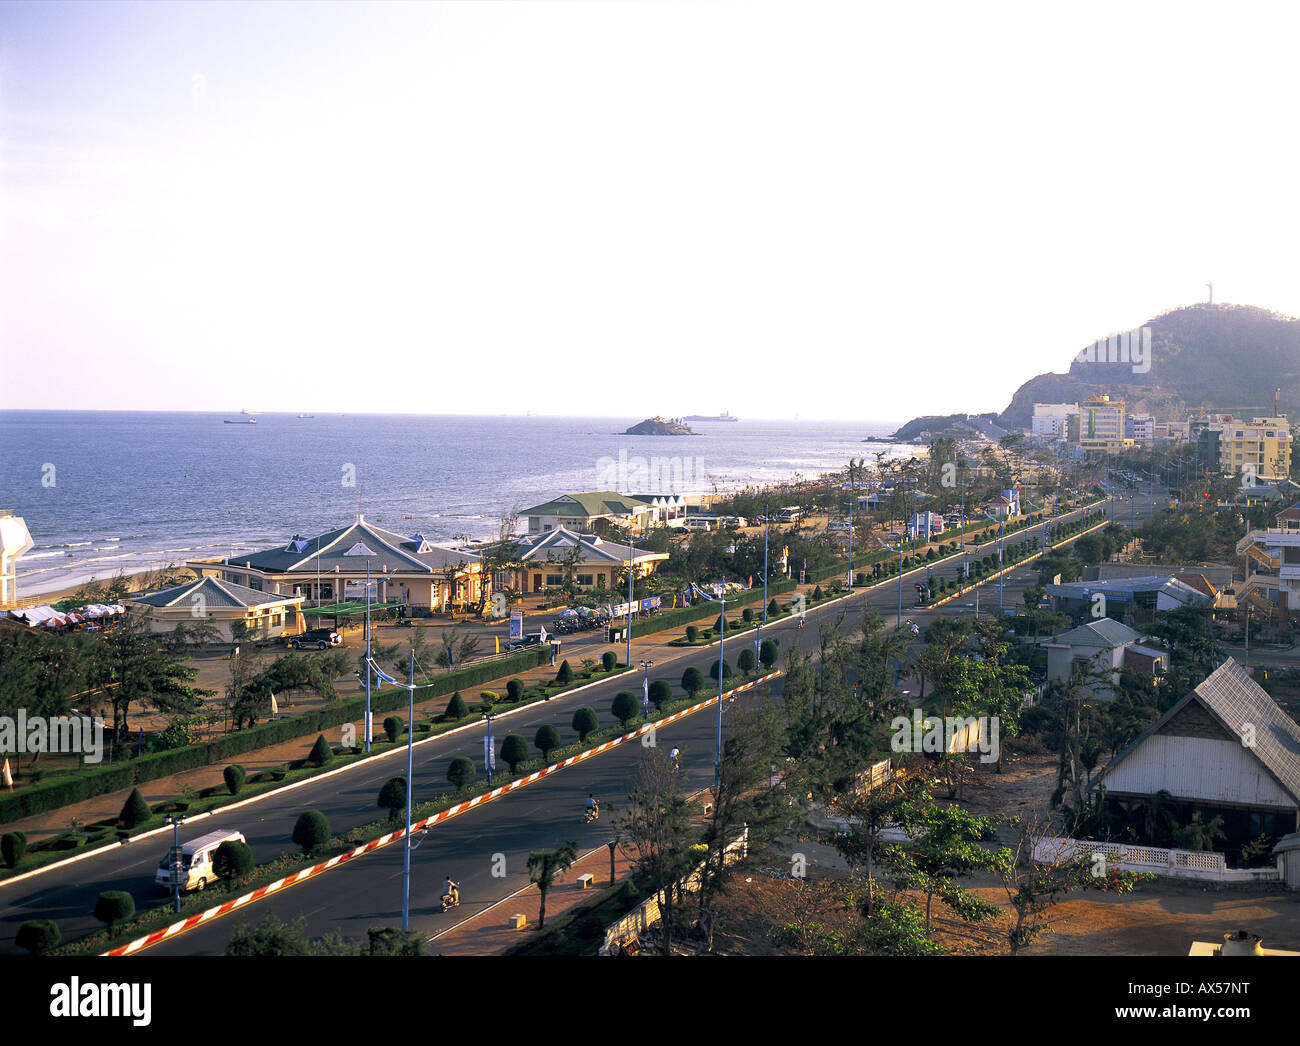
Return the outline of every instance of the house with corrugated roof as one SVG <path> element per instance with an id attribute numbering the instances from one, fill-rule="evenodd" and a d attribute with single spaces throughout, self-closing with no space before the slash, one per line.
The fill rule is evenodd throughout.
<path id="1" fill-rule="evenodd" d="M 1300 829 L 1300 726 L 1252 679 L 1246 668 L 1230 658 L 1116 755 L 1094 781 L 1118 826 L 1126 824 L 1138 841 L 1149 841 L 1144 829 L 1156 800 L 1174 825 L 1186 826 L 1198 810 L 1203 824 L 1222 816 L 1226 838 L 1215 848 L 1230 853 L 1262 835 L 1274 841 Z"/>
<path id="2" fill-rule="evenodd" d="M 542 533 L 523 536 L 517 542 L 519 566 L 513 573 L 513 586 L 526 594 L 563 587 L 565 563 L 578 550 L 575 558 L 576 582 L 580 588 L 616 590 L 625 585 L 629 558 L 632 562 L 635 577 L 645 576 L 657 569 L 659 564 L 669 558 L 669 553 L 653 552 L 606 540 L 597 535 L 579 533 L 560 527 Z"/>
<path id="3" fill-rule="evenodd" d="M 355 523 L 314 537 L 295 535 L 284 545 L 214 561 L 194 561 L 185 565 L 196 572 L 269 594 L 301 597 L 314 606 L 366 598 L 367 577 L 371 587 L 371 599 L 380 603 L 400 603 L 415 611 L 442 612 L 478 604 L 481 594 L 491 592 L 491 578 L 483 573 L 481 556 L 467 550 L 434 544 L 422 534 L 404 535 L 378 527 L 358 515 Z"/>
<path id="4" fill-rule="evenodd" d="M 201 623 L 215 628 L 220 642 L 232 642 L 232 624 L 237 621 L 243 623 L 251 636 L 264 639 L 299 634 L 304 630 L 302 611 L 303 596 L 272 594 L 208 576 L 188 583 L 133 598 L 127 602 L 128 612 L 142 617 L 152 633 L 171 633 L 179 623 L 189 628 Z"/>

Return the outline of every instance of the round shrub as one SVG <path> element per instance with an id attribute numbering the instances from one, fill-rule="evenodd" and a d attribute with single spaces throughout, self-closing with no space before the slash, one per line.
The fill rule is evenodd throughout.
<path id="1" fill-rule="evenodd" d="M 697 667 L 691 666 L 684 671 L 681 682 L 682 689 L 692 698 L 705 687 L 704 676 Z"/>
<path id="2" fill-rule="evenodd" d="M 324 735 L 320 733 L 307 758 L 307 764 L 316 767 L 323 767 L 332 761 L 333 753 Z"/>
<path id="3" fill-rule="evenodd" d="M 611 708 L 613 715 L 619 720 L 622 727 L 626 729 L 628 725 L 637 715 L 640 709 L 640 702 L 632 692 L 622 691 L 617 694 L 613 700 Z"/>
<path id="4" fill-rule="evenodd" d="M 754 671 L 757 661 L 756 655 L 752 649 L 747 647 L 741 651 L 736 662 L 739 669 L 743 674 L 748 674 Z"/>
<path id="5" fill-rule="evenodd" d="M 617 659 L 615 654 L 611 651 L 607 651 L 602 654 L 601 661 L 604 672 L 612 672 L 615 668 L 617 664 Z"/>
<path id="6" fill-rule="evenodd" d="M 104 891 L 99 896 L 92 913 L 97 920 L 106 924 L 109 936 L 111 937 L 117 924 L 132 917 L 135 913 L 135 905 L 132 895 L 125 891 Z"/>
<path id="7" fill-rule="evenodd" d="M 400 737 L 405 724 L 401 718 L 394 716 L 389 716 L 384 719 L 383 724 L 383 728 L 390 743 L 395 744 Z"/>
<path id="8" fill-rule="evenodd" d="M 24 832 L 16 830 L 2 834 L 0 838 L 0 856 L 3 860 L 6 867 L 15 868 L 25 853 L 27 845 L 27 839 Z"/>
<path id="9" fill-rule="evenodd" d="M 721 661 L 722 678 L 725 680 L 732 677 L 734 673 L 731 665 L 725 659 Z M 718 680 L 719 662 L 716 661 L 711 664 L 709 673 L 711 678 Z"/>
<path id="10" fill-rule="evenodd" d="M 754 611 L 752 607 L 745 607 L 742 612 L 742 618 L 744 622 L 751 623 L 754 618 Z"/>
<path id="11" fill-rule="evenodd" d="M 524 687 L 523 682 L 516 678 L 511 678 L 507 684 L 507 699 L 513 703 L 521 700 L 524 692 Z"/>
<path id="12" fill-rule="evenodd" d="M 454 721 L 459 721 L 469 714 L 469 709 L 460 692 L 456 691 L 452 696 L 446 709 L 445 718 Z"/>
<path id="13" fill-rule="evenodd" d="M 651 682 L 649 688 L 649 699 L 657 710 L 662 710 L 663 706 L 672 698 L 672 686 L 667 680 L 659 679 Z"/>
<path id="14" fill-rule="evenodd" d="M 698 627 L 692 624 L 687 626 L 685 632 L 687 641 L 692 644 L 697 641 L 699 633 Z"/>
<path id="15" fill-rule="evenodd" d="M 406 806 L 407 798 L 407 782 L 405 776 L 400 776 L 389 779 L 382 787 L 377 797 L 377 806 L 389 810 L 389 820 L 396 820 L 399 811 Z"/>
<path id="16" fill-rule="evenodd" d="M 241 764 L 232 764 L 225 767 L 223 771 L 223 778 L 229 794 L 233 796 L 238 795 L 242 788 L 246 778 L 246 773 Z"/>
<path id="17" fill-rule="evenodd" d="M 494 691 L 482 691 L 480 694 L 481 707 L 489 707 L 494 704 L 499 703 L 501 699 L 499 693 Z"/>
<path id="18" fill-rule="evenodd" d="M 459 791 L 464 789 L 476 777 L 476 768 L 474 762 L 469 758 L 462 755 L 453 759 L 449 765 L 447 776 L 448 781 Z"/>
<path id="19" fill-rule="evenodd" d="M 291 836 L 293 842 L 300 846 L 304 854 L 311 854 L 329 843 L 330 831 L 327 819 L 321 811 L 310 810 L 302 813 L 297 820 Z"/>
<path id="20" fill-rule="evenodd" d="M 814 602 L 822 600 L 824 597 L 823 591 L 818 584 L 814 589 L 811 598 Z"/>
<path id="21" fill-rule="evenodd" d="M 556 676 L 556 681 L 563 685 L 571 683 L 574 677 L 574 673 L 567 659 L 563 659 Z"/>
<path id="22" fill-rule="evenodd" d="M 253 869 L 254 863 L 251 847 L 245 843 L 234 840 L 227 840 L 219 846 L 213 857 L 213 868 L 218 877 L 225 881 L 228 890 L 232 888 Z"/>
<path id="23" fill-rule="evenodd" d="M 589 735 L 598 729 L 599 724 L 597 712 L 589 706 L 584 706 L 577 709 L 574 713 L 570 727 L 577 733 L 581 742 L 585 742 Z"/>
<path id="24" fill-rule="evenodd" d="M 778 648 L 777 643 L 774 639 L 768 638 L 761 641 L 759 653 L 759 659 L 763 666 L 769 669 L 774 666 L 778 658 Z"/>
<path id="25" fill-rule="evenodd" d="M 15 935 L 15 944 L 35 956 L 42 955 L 58 946 L 61 940 L 61 934 L 55 922 L 43 919 L 24 921 Z"/>
<path id="26" fill-rule="evenodd" d="M 148 821 L 151 815 L 150 809 L 139 789 L 134 788 L 124 805 L 119 816 L 121 823 L 128 829 L 136 827 Z"/>
<path id="27" fill-rule="evenodd" d="M 777 617 L 781 615 L 780 605 L 776 597 L 772 597 L 769 602 L 767 609 L 768 617 Z"/>
<path id="28" fill-rule="evenodd" d="M 547 724 L 538 728 L 534 740 L 534 746 L 541 751 L 543 759 L 548 762 L 550 753 L 561 746 L 560 732 L 552 725 Z"/>
<path id="29" fill-rule="evenodd" d="M 528 756 L 528 745 L 526 739 L 520 734 L 510 734 L 505 737 L 502 743 L 500 753 L 501 760 L 508 764 L 512 775 L 516 772 L 518 765 L 526 760 Z"/>

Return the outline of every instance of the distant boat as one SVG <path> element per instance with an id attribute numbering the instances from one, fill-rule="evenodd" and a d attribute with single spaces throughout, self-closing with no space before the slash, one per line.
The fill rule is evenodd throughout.
<path id="1" fill-rule="evenodd" d="M 686 422 L 736 422 L 740 420 L 737 417 L 731 416 L 728 411 L 724 411 L 720 416 L 699 416 L 691 415 L 685 416 L 682 420 Z"/>
<path id="2" fill-rule="evenodd" d="M 245 424 L 252 425 L 257 424 L 257 419 L 254 417 L 250 417 L 245 421 L 225 419 L 223 423 L 236 425 Z"/>
<path id="3" fill-rule="evenodd" d="M 252 415 L 256 414 L 263 413 L 263 411 L 251 411 L 246 409 L 242 409 L 240 413 L 247 415 Z"/>

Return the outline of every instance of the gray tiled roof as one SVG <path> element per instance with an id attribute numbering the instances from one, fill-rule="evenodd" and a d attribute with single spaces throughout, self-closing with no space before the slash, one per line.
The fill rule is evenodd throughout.
<path id="1" fill-rule="evenodd" d="M 563 527 L 558 527 L 542 534 L 523 536 L 517 542 L 521 560 L 526 563 L 546 560 L 549 552 L 560 558 L 565 551 L 580 542 L 583 549 L 583 563 L 597 562 L 626 563 L 629 556 L 628 545 L 607 541 L 595 535 L 582 535 Z M 631 555 L 637 562 L 643 562 L 648 558 L 667 558 L 667 553 L 653 553 L 632 548 Z"/>
<path id="2" fill-rule="evenodd" d="M 242 608 L 289 601 L 299 598 L 260 591 L 240 585 L 206 576 L 196 581 L 135 598 L 133 602 L 159 608 L 164 608 L 191 602 L 198 596 L 210 607 Z"/>
<path id="3" fill-rule="evenodd" d="M 630 516 L 639 510 L 644 512 L 645 504 L 642 499 L 623 495 L 610 491 L 599 491 L 568 494 L 522 511 L 520 516 L 552 516 L 596 518 L 610 515 L 621 516 Z"/>
<path id="4" fill-rule="evenodd" d="M 291 573 L 335 573 L 336 565 L 340 574 L 365 573 L 368 562 L 371 575 L 385 573 L 433 573 L 449 566 L 467 566 L 478 562 L 480 557 L 473 553 L 434 546 L 418 535 L 405 536 L 359 520 L 346 527 L 311 538 L 294 537 L 285 546 L 235 556 L 222 562 L 229 566 L 249 568 L 272 574 Z"/>
<path id="5" fill-rule="evenodd" d="M 1056 637 L 1052 642 L 1074 646 L 1091 646 L 1111 648 L 1127 645 L 1141 638 L 1139 633 L 1123 623 L 1107 618 L 1086 623 Z"/>

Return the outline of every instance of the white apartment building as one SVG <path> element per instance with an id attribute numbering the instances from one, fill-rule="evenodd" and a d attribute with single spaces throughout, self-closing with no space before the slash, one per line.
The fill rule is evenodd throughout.
<path id="1" fill-rule="evenodd" d="M 1066 433 L 1067 417 L 1080 414 L 1079 403 L 1070 403 L 1048 404 L 1034 403 L 1031 431 L 1033 435 L 1064 437 Z"/>

